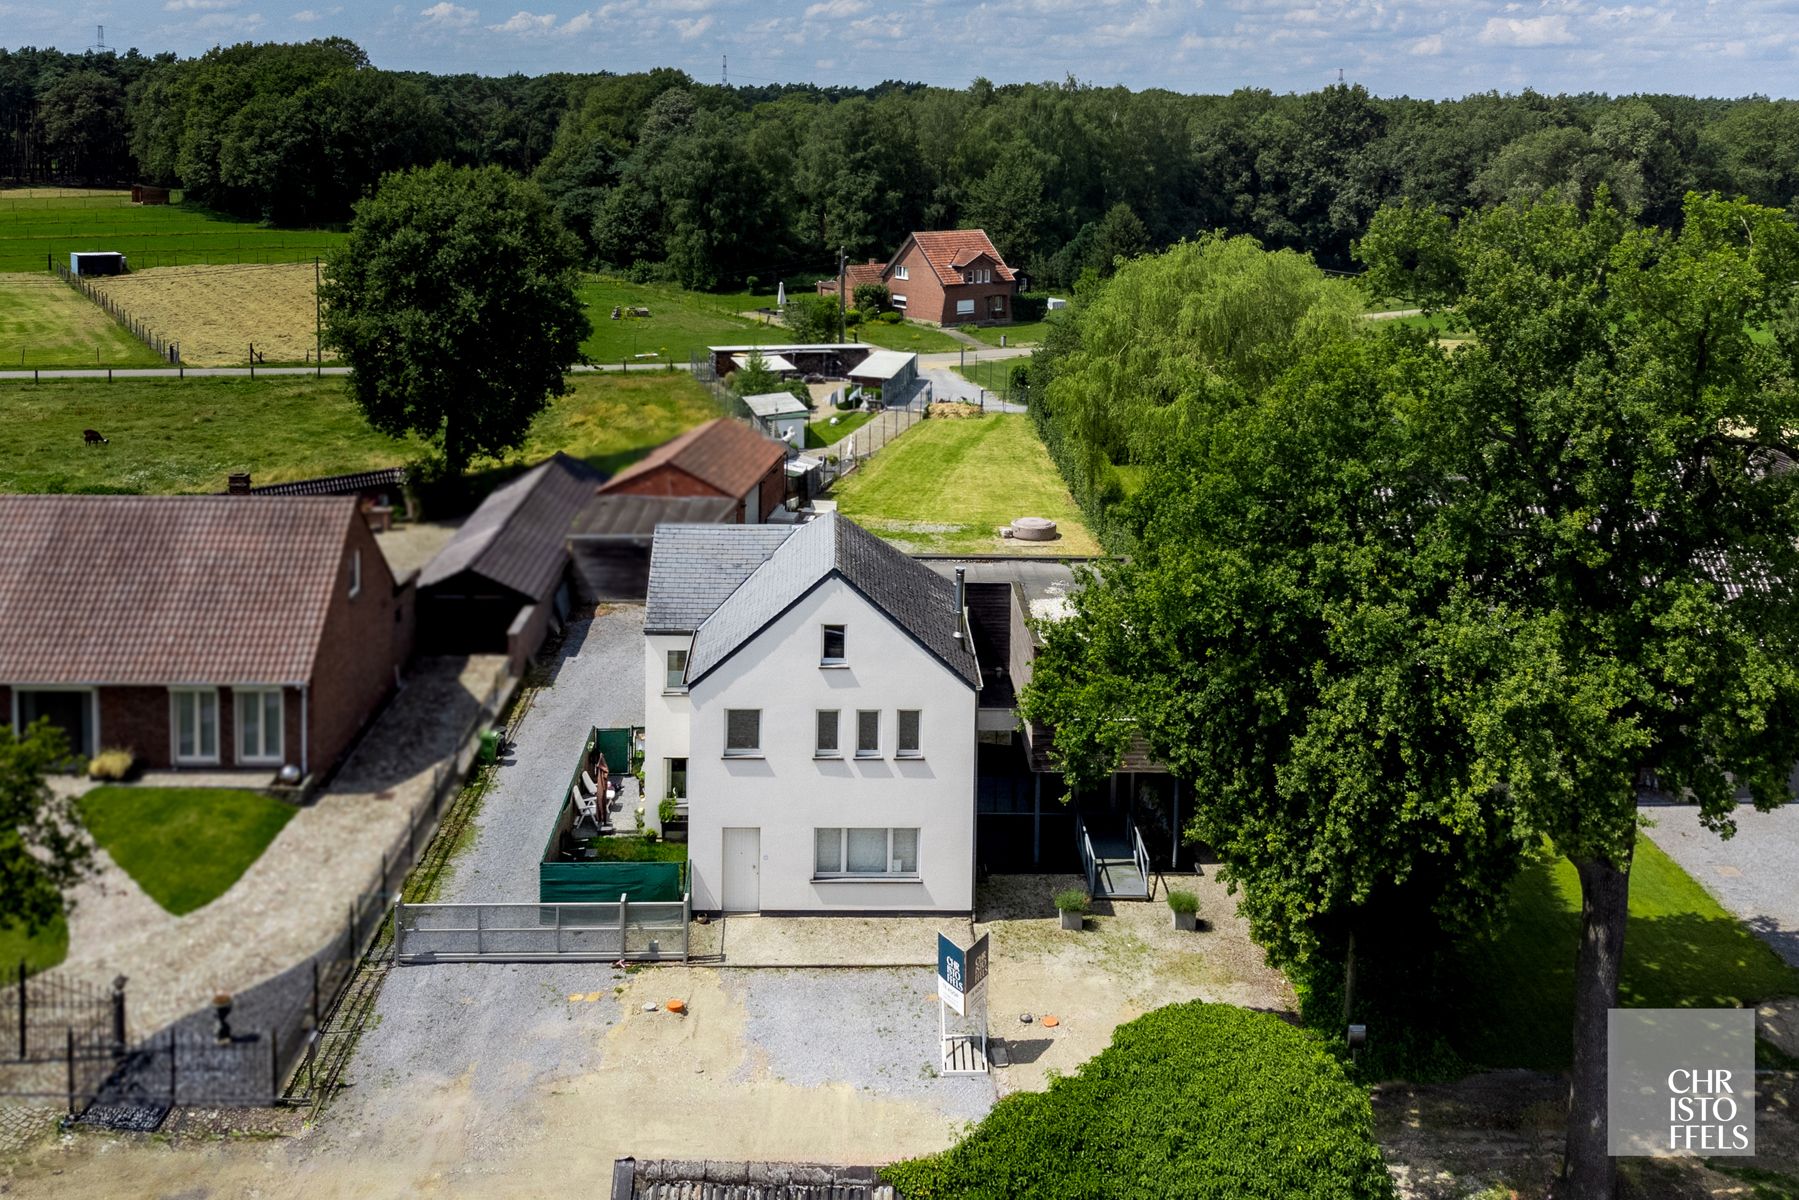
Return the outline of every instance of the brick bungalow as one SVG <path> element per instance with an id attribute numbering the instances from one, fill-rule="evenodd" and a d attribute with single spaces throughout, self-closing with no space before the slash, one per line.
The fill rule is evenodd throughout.
<path id="1" fill-rule="evenodd" d="M 894 307 L 910 320 L 945 326 L 967 324 L 1009 324 L 1013 320 L 1012 301 L 1019 281 L 982 229 L 913 232 L 885 265 L 872 262 L 847 268 L 845 285 L 853 301 L 854 288 L 864 282 L 878 282 L 888 286 Z M 838 294 L 836 278 L 819 281 L 818 293 L 831 296 Z"/>
<path id="2" fill-rule="evenodd" d="M 784 502 L 786 446 L 739 422 L 717 417 L 665 443 L 597 488 L 598 496 L 723 497 L 741 503 L 741 523 L 763 523 Z"/>
<path id="3" fill-rule="evenodd" d="M 0 496 L 0 707 L 16 730 L 42 716 L 63 727 L 79 753 L 126 747 L 147 767 L 276 770 L 290 764 L 306 775 L 329 773 L 388 694 L 412 644 L 413 602 L 410 585 L 398 586 L 353 497 L 171 496 Z"/>

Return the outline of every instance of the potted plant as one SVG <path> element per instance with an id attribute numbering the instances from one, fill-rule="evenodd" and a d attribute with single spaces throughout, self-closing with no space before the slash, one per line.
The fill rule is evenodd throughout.
<path id="1" fill-rule="evenodd" d="M 1060 916 L 1062 930 L 1078 931 L 1083 928 L 1084 918 L 1090 900 L 1083 889 L 1071 887 L 1056 894 L 1053 899 Z"/>
<path id="2" fill-rule="evenodd" d="M 1190 891 L 1172 890 L 1167 894 L 1167 902 L 1173 916 L 1173 927 L 1178 931 L 1194 932 L 1197 927 L 1198 897 Z"/>
<path id="3" fill-rule="evenodd" d="M 678 802 L 676 797 L 672 792 L 660 801 L 658 806 L 659 824 L 666 826 L 676 820 L 678 809 Z"/>

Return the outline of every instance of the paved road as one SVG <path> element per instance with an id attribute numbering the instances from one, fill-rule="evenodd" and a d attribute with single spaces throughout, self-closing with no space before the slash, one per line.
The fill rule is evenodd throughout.
<path id="1" fill-rule="evenodd" d="M 276 366 L 251 369 L 247 367 L 93 368 L 27 370 L 14 369 L 0 370 L 0 380 L 117 379 L 274 378 L 301 376 L 347 376 L 351 370 L 347 367 Z M 667 369 L 663 364 L 640 364 L 629 366 L 613 364 L 579 364 L 570 368 L 571 373 L 606 373 L 660 371 Z M 674 370 L 690 370 L 689 363 L 674 363 Z"/>
<path id="2" fill-rule="evenodd" d="M 1799 801 L 1769 812 L 1759 812 L 1745 804 L 1736 811 L 1737 834 L 1725 840 L 1700 826 L 1697 807 L 1683 805 L 1647 806 L 1642 811 L 1656 822 L 1648 834 L 1658 845 L 1791 964 L 1799 966 L 1799 846 Z"/>

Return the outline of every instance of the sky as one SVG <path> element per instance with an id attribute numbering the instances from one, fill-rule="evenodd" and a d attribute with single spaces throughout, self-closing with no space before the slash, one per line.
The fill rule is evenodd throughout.
<path id="1" fill-rule="evenodd" d="M 1793 96 L 1799 86 L 1799 0 L 1524 0 L 984 0 L 521 0 L 415 0 L 399 3 L 306 0 L 0 0 L 0 44 L 79 50 L 95 43 L 100 23 L 109 47 L 198 54 L 216 44 L 346 36 L 384 68 L 493 74 L 679 67 L 704 82 L 870 85 L 892 78 L 960 88 L 979 75 L 998 82 L 1079 80 L 1094 84 L 1218 93 L 1245 86 L 1305 92 L 1343 78 L 1383 95 L 1446 97 L 1490 90 Z"/>

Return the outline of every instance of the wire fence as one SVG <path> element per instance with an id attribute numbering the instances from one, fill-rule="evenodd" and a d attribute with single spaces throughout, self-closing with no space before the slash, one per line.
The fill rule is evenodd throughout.
<path id="1" fill-rule="evenodd" d="M 72 272 L 60 263 L 52 263 L 57 276 L 74 287 L 111 316 L 119 325 L 170 364 L 181 363 L 179 344 L 165 339 L 158 335 L 142 320 L 133 315 L 85 278 Z"/>

